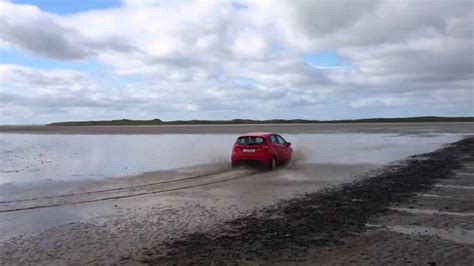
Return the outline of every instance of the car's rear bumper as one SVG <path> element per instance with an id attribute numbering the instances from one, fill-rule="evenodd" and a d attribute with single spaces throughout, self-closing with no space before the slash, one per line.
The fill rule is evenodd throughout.
<path id="1" fill-rule="evenodd" d="M 232 165 L 236 165 L 242 162 L 258 162 L 264 165 L 266 165 L 271 161 L 272 155 L 271 153 L 263 152 L 249 153 L 245 153 L 239 152 L 241 153 L 232 153 L 231 159 Z"/>

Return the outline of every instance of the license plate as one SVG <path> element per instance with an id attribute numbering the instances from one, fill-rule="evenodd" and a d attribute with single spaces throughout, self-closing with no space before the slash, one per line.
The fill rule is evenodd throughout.
<path id="1" fill-rule="evenodd" d="M 255 152 L 255 149 L 243 149 L 243 152 Z"/>

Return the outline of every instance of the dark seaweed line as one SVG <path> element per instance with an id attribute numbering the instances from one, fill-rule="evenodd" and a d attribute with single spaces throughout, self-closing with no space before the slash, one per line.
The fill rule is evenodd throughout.
<path id="1" fill-rule="evenodd" d="M 223 173 L 228 172 L 228 169 L 223 171 L 219 171 L 211 173 L 193 176 L 188 177 L 179 179 L 176 179 L 158 182 L 144 184 L 132 186 L 115 188 L 113 189 L 109 189 L 89 191 L 76 193 L 56 195 L 54 196 L 39 197 L 22 199 L 6 201 L 0 201 L 0 204 L 11 203 L 30 201 L 40 200 L 45 199 L 50 199 L 66 197 L 91 194 L 118 191 L 131 189 L 151 186 L 165 184 L 200 178 Z"/>
<path id="2" fill-rule="evenodd" d="M 12 212 L 25 210 L 29 210 L 43 208 L 55 207 L 67 205 L 71 205 L 85 203 L 97 202 L 101 201 L 118 199 L 134 197 L 146 195 L 156 194 L 181 190 L 186 189 L 200 187 L 220 183 L 226 182 L 238 179 L 243 178 L 251 177 L 257 175 L 258 173 L 254 174 L 249 174 L 241 175 L 231 178 L 200 184 L 181 187 L 161 190 L 154 191 L 144 192 L 120 196 L 116 196 L 106 197 L 90 200 L 86 200 L 74 202 L 66 203 L 59 203 L 42 205 L 38 205 L 29 207 L 19 208 L 12 209 L 0 210 L 0 213 Z"/>
<path id="3" fill-rule="evenodd" d="M 159 244 L 156 249 L 150 249 L 142 254 L 141 262 L 151 264 L 178 264 L 182 263 L 205 264 L 223 262 L 227 264 L 231 262 L 236 264 L 247 260 L 260 261 L 297 261 L 305 258 L 308 249 L 341 244 L 343 239 L 356 235 L 366 230 L 366 224 L 379 215 L 390 211 L 387 207 L 394 202 L 403 202 L 412 196 L 414 192 L 425 191 L 431 188 L 437 180 L 449 177 L 453 174 L 452 170 L 460 168 L 459 160 L 464 155 L 469 155 L 466 160 L 474 161 L 474 138 L 470 137 L 436 151 L 418 156 L 425 159 L 417 160 L 415 156 L 397 166 L 389 167 L 385 172 L 364 178 L 356 182 L 318 192 L 308 193 L 296 198 L 284 201 L 256 213 L 226 223 L 213 232 L 191 234 L 179 240 L 164 243 L 165 248 Z M 171 250 L 166 253 L 162 250 Z"/>

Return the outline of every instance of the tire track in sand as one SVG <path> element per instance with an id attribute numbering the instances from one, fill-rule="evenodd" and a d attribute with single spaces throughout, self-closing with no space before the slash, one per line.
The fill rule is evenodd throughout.
<path id="1" fill-rule="evenodd" d="M 155 185 L 164 184 L 199 178 L 208 176 L 227 172 L 229 170 L 222 170 L 224 171 L 219 171 L 211 173 L 204 174 L 193 176 L 165 181 L 143 184 L 132 186 L 121 187 L 108 189 L 88 191 L 75 193 L 63 194 L 51 196 L 38 197 L 21 199 L 13 200 L 0 201 L 0 204 L 11 203 L 30 201 L 49 199 L 74 196 L 91 194 L 98 193 L 117 191 L 130 189 L 142 187 L 146 187 Z"/>
<path id="2" fill-rule="evenodd" d="M 154 183 L 114 189 L 87 192 L 56 196 L 37 198 L 31 200 L 15 201 L 0 204 L 0 213 L 19 211 L 68 205 L 94 202 L 134 197 L 145 195 L 156 194 L 175 191 L 221 183 L 241 178 L 251 177 L 259 173 L 254 170 L 240 170 L 236 171 L 228 171 L 185 178 Z M 190 180 L 196 182 L 185 182 Z"/>

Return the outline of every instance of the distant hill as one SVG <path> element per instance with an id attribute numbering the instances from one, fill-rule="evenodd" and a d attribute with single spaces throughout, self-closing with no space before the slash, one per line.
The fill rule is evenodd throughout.
<path id="1" fill-rule="evenodd" d="M 395 118 L 373 118 L 349 120 L 316 120 L 294 119 L 282 119 L 260 120 L 244 119 L 222 120 L 186 120 L 164 121 L 159 119 L 147 120 L 132 120 L 126 119 L 102 121 L 81 121 L 59 122 L 48 124 L 48 126 L 102 126 L 149 125 L 208 125 L 231 124 L 293 124 L 330 123 L 386 123 L 409 122 L 474 122 L 474 117 L 447 117 L 425 116 L 419 117 Z"/>

